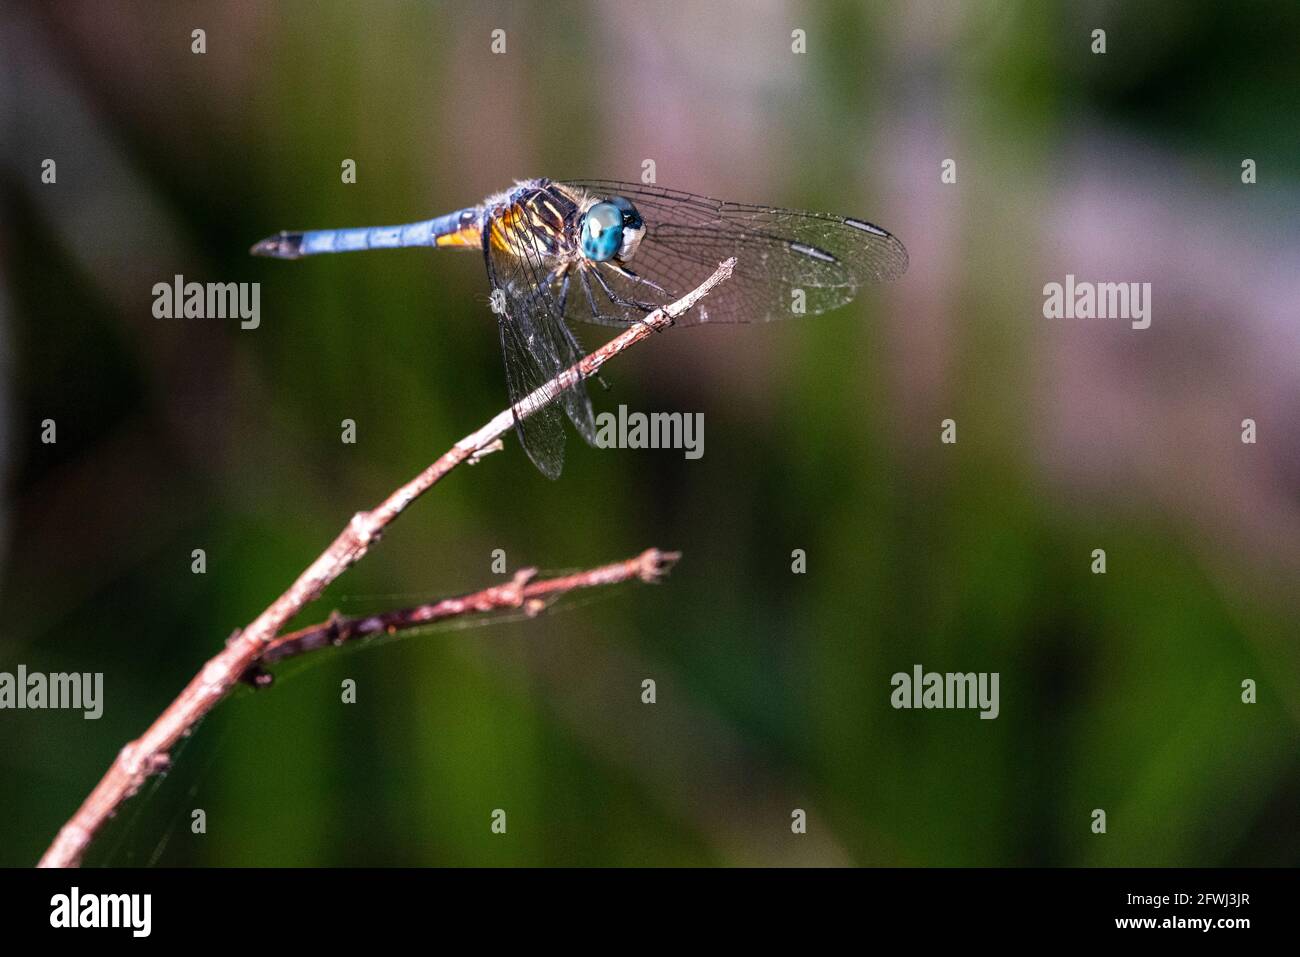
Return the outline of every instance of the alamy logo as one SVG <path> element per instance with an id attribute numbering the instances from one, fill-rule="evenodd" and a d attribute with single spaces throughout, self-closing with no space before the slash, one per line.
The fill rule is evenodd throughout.
<path id="1" fill-rule="evenodd" d="M 1088 281 L 1076 281 L 1074 274 L 1067 274 L 1065 284 L 1050 282 L 1043 287 L 1044 302 L 1042 315 L 1046 318 L 1089 319 L 1130 319 L 1132 329 L 1147 329 L 1151 323 L 1151 282 L 1096 283 Z"/>
<path id="2" fill-rule="evenodd" d="M 120 894 L 82 894 L 77 886 L 72 886 L 69 894 L 56 894 L 51 899 L 50 926 L 54 928 L 130 928 L 134 937 L 148 937 L 151 932 L 151 893 Z"/>
<path id="3" fill-rule="evenodd" d="M 891 705 L 896 709 L 980 709 L 980 719 L 996 719 L 999 713 L 999 672 L 951 673 L 924 672 L 921 664 L 915 664 L 911 674 L 900 672 L 891 677 Z"/>
<path id="4" fill-rule="evenodd" d="M 703 413 L 629 413 L 626 405 L 619 405 L 617 416 L 607 412 L 596 416 L 596 446 L 600 448 L 661 449 L 685 449 L 685 459 L 696 460 L 703 456 Z"/>
<path id="5" fill-rule="evenodd" d="M 158 282 L 151 288 L 154 297 L 153 314 L 156 318 L 239 318 L 241 329 L 256 329 L 260 324 L 260 283 L 185 282 L 182 275 L 176 274 L 172 283 Z"/>
<path id="6" fill-rule="evenodd" d="M 39 672 L 28 672 L 25 665 L 19 665 L 16 673 L 0 672 L 0 709 L 64 709 L 83 710 L 85 719 L 91 720 L 101 718 L 103 701 L 102 696 L 103 673 L 55 673 L 47 675 Z"/>

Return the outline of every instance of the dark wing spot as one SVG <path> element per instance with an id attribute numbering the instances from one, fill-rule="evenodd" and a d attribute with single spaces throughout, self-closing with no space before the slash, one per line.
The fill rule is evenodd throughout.
<path id="1" fill-rule="evenodd" d="M 801 243 L 791 242 L 789 245 L 792 250 L 801 254 L 826 262 L 834 263 L 838 262 L 837 258 L 831 254 L 818 248 Z"/>
<path id="2" fill-rule="evenodd" d="M 844 218 L 844 224 L 875 235 L 884 236 L 890 235 L 887 232 L 867 222 L 850 218 Z"/>

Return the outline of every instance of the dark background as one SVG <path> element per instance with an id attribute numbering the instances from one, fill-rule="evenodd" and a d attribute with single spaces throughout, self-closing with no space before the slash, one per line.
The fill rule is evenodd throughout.
<path id="1" fill-rule="evenodd" d="M 651 158 L 661 185 L 741 200 L 836 211 L 881 223 L 909 245 L 910 273 L 830 315 L 763 327 L 672 330 L 614 362 L 596 409 L 703 412 L 706 453 L 588 449 L 571 433 L 562 481 L 542 479 L 515 444 L 434 489 L 302 619 L 378 610 L 493 584 L 491 550 L 505 549 L 510 567 L 576 568 L 626 557 L 654 544 L 686 555 L 668 583 L 576 598 L 542 619 L 438 630 L 356 653 L 329 652 L 281 669 L 274 689 L 223 703 L 179 754 L 173 772 L 126 808 L 89 864 L 563 864 L 1243 865 L 1297 863 L 1300 524 L 1300 274 L 1299 7 L 1291 3 L 273 3 L 19 3 L 0 1 L 0 528 L 0 670 L 103 671 L 107 704 L 99 722 L 72 712 L 0 712 L 0 864 L 32 864 L 127 740 L 141 732 L 224 639 L 272 601 L 343 526 L 505 405 L 504 377 L 480 258 L 414 249 L 280 264 L 246 256 L 252 241 L 281 228 L 401 223 L 464 207 L 524 176 L 637 178 Z M 1002 715 L 891 709 L 889 676 L 919 662 L 932 671 L 999 671 Z M 262 324 L 153 318 L 151 286 L 177 273 L 198 281 L 260 281 Z M 1153 283 L 1153 323 L 1043 319 L 1042 288 L 1065 278 Z M 488 832 L 492 808 L 508 810 L 508 836 Z M 808 835 L 790 833 L 791 808 L 808 810 Z M 958 421 L 957 445 L 939 444 L 942 419 Z M 1259 704 L 1240 703 L 1244 678 L 1259 682 Z M 57 159 L 58 184 L 40 183 L 43 158 Z M 1108 834 L 1090 833 L 1092 809 L 1108 811 Z M 657 680 L 658 704 L 639 703 L 644 678 Z M 1107 550 L 1107 575 L 1090 573 L 1092 549 Z M 208 833 L 190 834 L 191 809 L 207 812 Z M 791 30 L 807 30 L 808 53 L 791 54 Z M 39 442 L 44 418 L 57 420 L 58 444 Z M 808 551 L 808 574 L 790 573 L 794 548 Z M 339 442 L 342 419 L 358 422 L 357 444 Z M 358 703 L 339 704 L 345 678 L 358 681 Z M 207 30 L 207 54 L 189 52 L 194 27 Z M 192 549 L 207 550 L 207 574 L 190 573 Z M 1090 53 L 1092 29 L 1107 30 L 1106 55 Z M 1244 158 L 1258 162 L 1258 184 L 1240 183 Z M 1258 444 L 1239 441 L 1245 417 L 1258 422 Z M 958 183 L 939 182 L 944 159 L 957 160 Z M 339 182 L 345 157 L 358 164 L 356 185 Z M 491 54 L 492 30 L 506 30 L 507 53 Z M 609 331 L 577 329 L 590 348 Z"/>

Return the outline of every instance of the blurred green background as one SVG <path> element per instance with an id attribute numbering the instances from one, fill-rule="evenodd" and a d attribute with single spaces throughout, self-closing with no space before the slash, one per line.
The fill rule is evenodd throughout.
<path id="1" fill-rule="evenodd" d="M 582 568 L 658 546 L 685 552 L 669 582 L 577 597 L 541 619 L 439 630 L 353 653 L 327 652 L 282 669 L 274 689 L 227 700 L 94 848 L 87 863 L 212 865 L 475 864 L 1257 865 L 1297 863 L 1300 558 L 1300 126 L 1300 7 L 1292 3 L 343 3 L 23 3 L 0 1 L 0 455 L 5 477 L 0 574 L 0 670 L 103 671 L 106 713 L 0 711 L 0 864 L 31 865 L 127 740 L 140 734 L 233 629 L 255 618 L 346 523 L 505 405 L 504 376 L 480 257 L 412 250 L 282 263 L 248 258 L 249 243 L 277 229 L 405 222 L 460 208 L 525 176 L 637 178 L 651 158 L 661 185 L 746 201 L 837 211 L 881 223 L 910 247 L 909 275 L 828 316 L 765 327 L 672 330 L 612 363 L 596 409 L 703 412 L 706 453 L 589 449 L 571 432 L 564 478 L 546 482 L 516 444 L 438 485 L 301 619 L 378 610 L 491 585 L 493 548 L 516 567 Z M 919 663 L 929 670 L 1000 672 L 1001 716 L 890 708 L 890 675 Z M 262 324 L 153 319 L 151 286 L 179 273 L 195 281 L 260 281 Z M 1042 318 L 1042 286 L 1065 278 L 1153 283 L 1153 325 Z M 508 811 L 508 835 L 489 833 L 492 809 Z M 942 419 L 957 420 L 958 444 L 939 444 Z M 808 811 L 808 834 L 791 834 L 791 809 Z M 1108 834 L 1090 833 L 1092 809 L 1108 811 Z M 40 183 L 43 158 L 57 159 L 57 185 Z M 44 418 L 57 420 L 57 445 L 39 442 Z M 640 703 L 643 679 L 657 680 L 658 704 Z M 791 550 L 807 550 L 807 574 L 791 574 Z M 193 548 L 207 550 L 207 574 L 190 573 Z M 190 833 L 191 809 L 207 812 L 207 834 Z M 1091 574 L 1092 549 L 1107 550 L 1107 574 Z M 357 444 L 339 442 L 344 418 L 358 422 Z M 1259 682 L 1258 704 L 1240 702 L 1245 678 Z M 1239 441 L 1246 417 L 1258 421 L 1258 444 Z M 358 703 L 339 703 L 344 679 L 358 682 Z M 1107 54 L 1090 52 L 1093 29 L 1107 30 Z M 1258 184 L 1240 182 L 1245 158 L 1258 163 Z M 190 53 L 194 28 L 206 30 L 207 53 Z M 807 31 L 807 53 L 791 53 L 793 29 Z M 609 330 L 577 329 L 589 349 Z"/>

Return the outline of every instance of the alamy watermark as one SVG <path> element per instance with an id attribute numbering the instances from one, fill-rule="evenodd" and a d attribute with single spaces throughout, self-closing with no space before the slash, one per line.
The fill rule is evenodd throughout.
<path id="1" fill-rule="evenodd" d="M 16 673 L 0 672 L 0 709 L 62 709 L 83 710 L 85 719 L 92 720 L 101 718 L 103 706 L 103 673 L 52 673 L 28 672 L 26 665 L 19 665 Z"/>
<path id="2" fill-rule="evenodd" d="M 892 692 L 890 699 L 892 707 L 896 709 L 980 709 L 980 719 L 996 719 L 1000 711 L 999 696 L 999 672 L 941 673 L 924 671 L 922 665 L 916 664 L 910 674 L 906 672 L 895 673 L 891 679 Z"/>
<path id="3" fill-rule="evenodd" d="M 687 460 L 696 460 L 704 454 L 704 430 L 703 413 L 629 412 L 627 406 L 620 404 L 617 415 L 607 412 L 596 415 L 596 446 L 600 448 L 651 449 L 683 449 Z"/>
<path id="4" fill-rule="evenodd" d="M 1064 283 L 1050 282 L 1043 286 L 1044 303 L 1043 314 L 1044 318 L 1089 319 L 1128 319 L 1133 329 L 1145 329 L 1150 326 L 1152 317 L 1151 282 L 1104 282 L 1076 281 L 1074 274 L 1067 274 Z"/>
<path id="5" fill-rule="evenodd" d="M 239 318 L 241 329 L 256 329 L 260 324 L 260 284 L 256 282 L 201 283 L 185 281 L 183 275 L 177 274 L 171 283 L 158 281 L 151 289 L 154 297 L 153 314 L 156 318 L 170 319 L 175 318 Z"/>
<path id="6" fill-rule="evenodd" d="M 50 927 L 67 928 L 129 929 L 135 938 L 150 937 L 152 895 L 148 893 L 82 893 L 79 887 L 74 885 L 67 894 L 57 894 L 51 897 Z"/>

